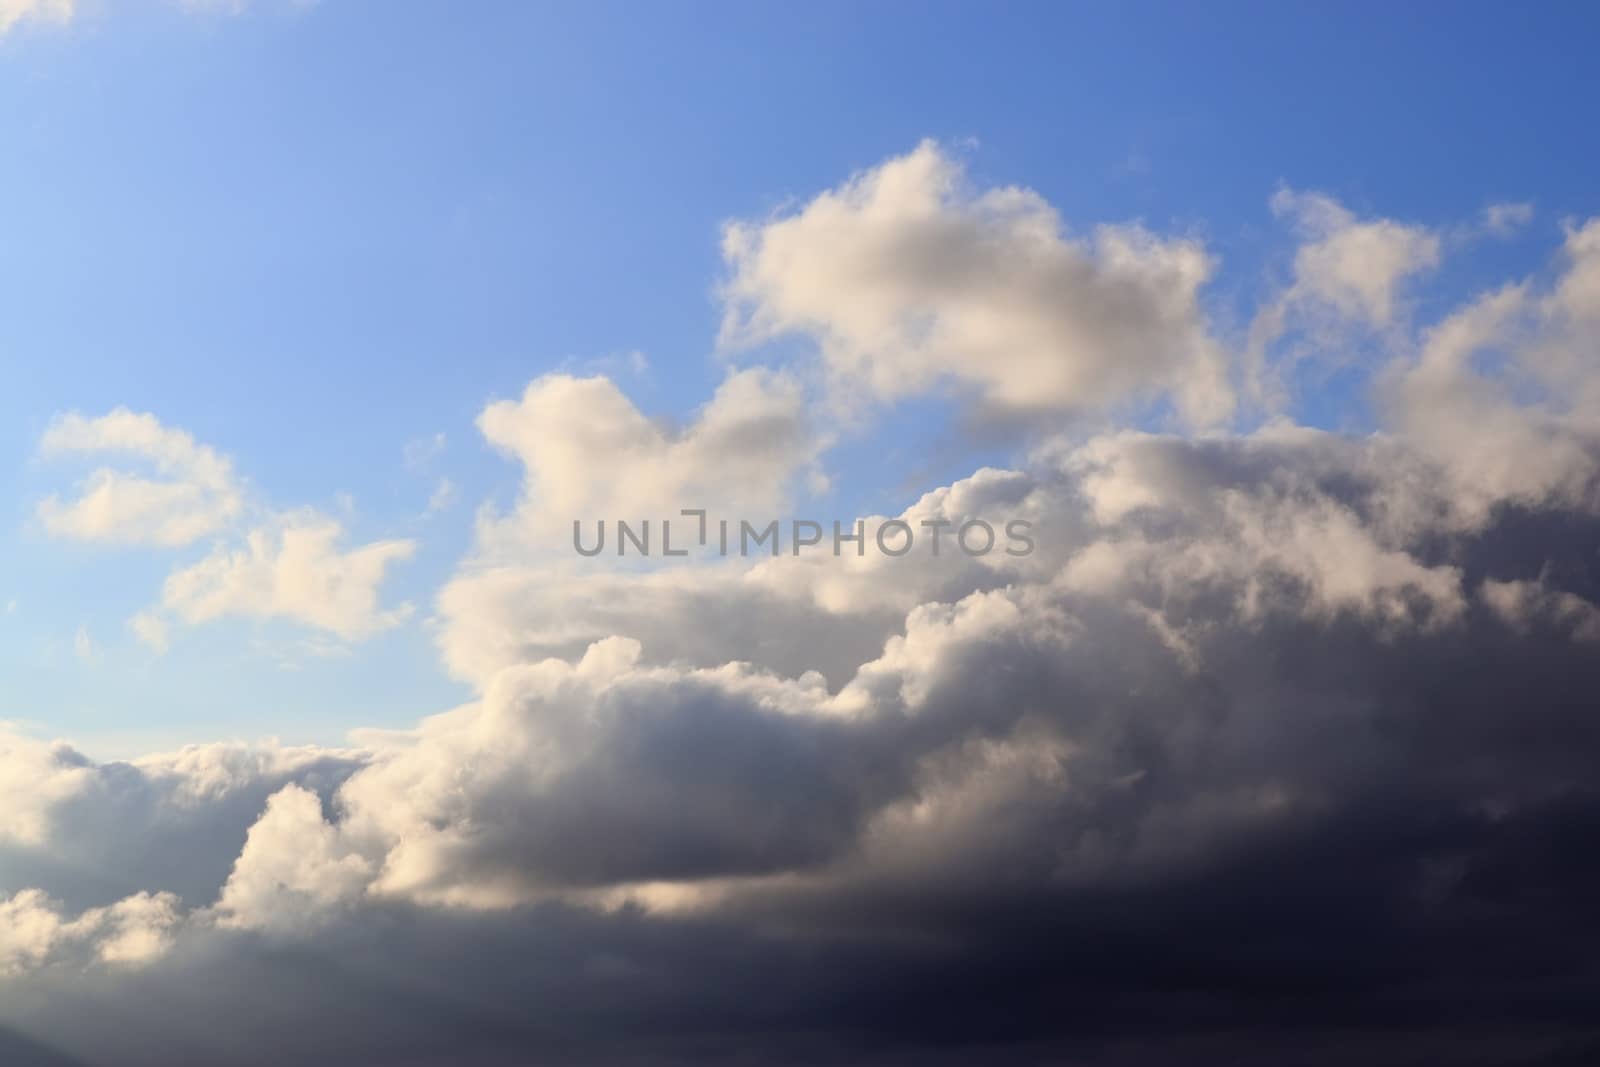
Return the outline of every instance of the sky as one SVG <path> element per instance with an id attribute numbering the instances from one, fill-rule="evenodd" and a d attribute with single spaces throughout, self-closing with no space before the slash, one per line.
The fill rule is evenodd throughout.
<path id="1" fill-rule="evenodd" d="M 973 4 L 428 4 L 397 0 L 0 0 L 0 997 L 0 1039 L 42 1063 L 115 1062 L 117 1026 L 71 1029 L 73 1004 L 123 1004 L 148 1062 L 437 1062 L 686 1062 L 706 1050 L 753 1057 L 748 1037 L 792 1025 L 796 1062 L 990 1062 L 1069 1049 L 1085 1063 L 1240 1062 L 1215 1020 L 1241 1018 L 1262 1061 L 1340 1031 L 1334 1062 L 1454 1062 L 1475 1044 L 1510 1062 L 1555 1062 L 1600 1040 L 1558 1008 L 1594 989 L 1576 902 L 1598 882 L 1564 843 L 1597 823 L 1586 763 L 1600 748 L 1586 705 L 1600 633 L 1600 197 L 1591 118 L 1600 17 L 1591 5 Z M 754 521 L 1031 523 L 1036 552 L 858 557 L 584 559 L 571 552 L 571 522 L 677 519 L 683 507 Z M 311 943 L 343 968 L 324 1009 L 298 999 Z M 1265 898 L 1261 953 L 1205 970 Z M 1487 1019 L 1465 1009 L 1510 990 L 1538 1007 Z M 1263 880 L 1262 865 L 1328 870 L 1329 882 Z M 1461 1009 L 1452 1029 L 1407 1008 L 1432 996 Z M 1042 990 L 1067 991 L 1081 1007 L 1064 1030 Z M 1055 944 L 1085 944 L 1076 971 L 1043 960 Z M 476 979 L 450 942 L 489 954 Z"/>

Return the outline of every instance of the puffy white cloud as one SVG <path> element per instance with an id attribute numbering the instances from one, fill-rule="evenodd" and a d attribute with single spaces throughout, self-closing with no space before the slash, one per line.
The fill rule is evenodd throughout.
<path id="1" fill-rule="evenodd" d="M 11 973 L 41 962 L 48 956 L 59 934 L 63 920 L 46 895 L 37 890 L 28 890 L 0 901 L 0 974 Z"/>
<path id="2" fill-rule="evenodd" d="M 175 569 L 165 581 L 161 609 L 140 611 L 129 623 L 136 637 L 160 653 L 167 648 L 171 618 L 195 625 L 227 616 L 288 619 L 354 641 L 399 624 L 411 615 L 410 604 L 382 608 L 378 592 L 390 565 L 413 555 L 416 543 L 408 539 L 384 540 L 344 549 L 342 524 L 311 509 L 261 514 L 235 547 L 220 535 L 234 533 L 246 512 L 246 496 L 234 473 L 232 461 L 184 431 L 163 424 L 153 416 L 119 409 L 95 419 L 72 413 L 57 419 L 42 437 L 39 450 L 46 455 L 117 453 L 153 466 L 163 480 L 114 469 L 97 470 L 78 499 L 65 503 L 53 495 L 39 505 L 38 513 L 49 531 L 69 537 L 165 547 L 182 547 L 211 534 L 220 536 L 209 556 Z M 87 632 L 81 630 L 77 644 L 80 659 L 93 655 Z"/>
<path id="3" fill-rule="evenodd" d="M 1094 412 L 1151 397 L 1170 396 L 1186 419 L 1210 424 L 1229 415 L 1233 400 L 1223 349 L 1211 336 L 1200 304 L 1200 290 L 1212 274 L 1212 257 L 1193 239 L 1159 237 L 1136 225 L 1101 226 L 1081 237 L 1067 234 L 1055 209 L 1034 191 L 1013 187 L 972 190 L 958 160 L 932 141 L 866 171 L 790 213 L 727 225 L 722 248 L 729 268 L 722 339 L 726 346 L 749 346 L 791 333 L 814 336 L 842 396 L 861 389 L 886 400 L 948 383 L 970 389 L 991 407 L 1017 412 Z"/>
<path id="4" fill-rule="evenodd" d="M 220 548 L 196 564 L 173 572 L 164 582 L 162 607 L 187 623 L 202 623 L 229 615 L 289 619 L 354 641 L 400 624 L 412 613 L 409 603 L 386 609 L 379 603 L 379 588 L 391 563 L 411 558 L 416 546 L 411 540 L 379 541 L 346 550 L 340 549 L 341 524 L 314 514 L 285 518 L 275 525 L 250 531 L 241 550 Z"/>
<path id="5" fill-rule="evenodd" d="M 12 974 L 50 962 L 65 949 L 84 949 L 92 958 L 107 964 L 141 965 L 161 956 L 171 945 L 174 928 L 180 923 L 177 898 L 170 894 L 138 893 L 105 907 L 89 909 L 75 918 L 67 918 L 58 903 L 39 890 L 26 890 L 0 900 L 0 975 Z"/>
<path id="6" fill-rule="evenodd" d="M 1383 395 L 1388 415 L 1400 433 L 1436 458 L 1451 479 L 1455 510 L 1468 521 L 1480 521 L 1502 500 L 1533 506 L 1559 501 L 1582 508 L 1596 507 L 1595 480 L 1600 461 L 1600 369 L 1592 358 L 1594 330 L 1600 325 L 1600 221 L 1592 221 L 1567 233 L 1561 273 L 1546 291 L 1527 280 L 1491 291 L 1443 318 L 1424 333 L 1418 355 L 1393 367 Z"/>
<path id="7" fill-rule="evenodd" d="M 358 898 L 372 878 L 369 862 L 353 851 L 341 847 L 338 833 L 323 820 L 321 801 L 315 793 L 292 783 L 271 796 L 262 815 L 251 827 L 242 850 L 215 907 L 223 925 L 262 929 L 297 929 L 317 920 L 326 908 Z"/>
<path id="8" fill-rule="evenodd" d="M 642 414 L 608 378 L 552 375 L 532 381 L 520 400 L 490 404 L 478 418 L 478 426 L 490 444 L 521 461 L 525 469 L 524 495 L 511 519 L 486 524 L 481 532 L 488 546 L 507 542 L 571 554 L 572 522 L 640 520 L 677 516 L 682 508 L 711 508 L 733 513 L 768 514 L 788 499 L 796 479 L 813 461 L 819 444 L 809 427 L 800 383 L 784 374 L 755 369 L 732 373 L 686 427 L 668 428 Z"/>
<path id="9" fill-rule="evenodd" d="M 80 791 L 94 775 L 84 759 L 65 744 L 47 744 L 7 731 L 0 731 L 0 842 L 9 839 L 28 844 L 43 844 L 47 839 L 48 815 L 56 804 Z"/>
<path id="10" fill-rule="evenodd" d="M 186 545 L 217 531 L 240 514 L 243 503 L 230 460 L 181 430 L 165 426 L 153 416 L 120 409 L 93 419 L 74 413 L 58 418 L 41 438 L 40 449 L 46 456 L 120 454 L 152 465 L 160 478 L 106 468 L 95 471 L 72 501 L 50 496 L 39 505 L 39 516 L 50 532 L 75 539 L 173 547 Z"/>
<path id="11" fill-rule="evenodd" d="M 1380 328 L 1395 321 L 1401 283 L 1439 263 L 1440 239 L 1426 229 L 1388 219 L 1362 220 L 1332 198 L 1321 194 L 1281 189 L 1271 201 L 1275 213 L 1292 217 L 1306 239 L 1295 254 L 1293 283 L 1284 299 L 1290 304 L 1324 304 L 1342 316 Z"/>
<path id="12" fill-rule="evenodd" d="M 1439 235 L 1424 227 L 1383 218 L 1363 220 L 1330 196 L 1281 188 L 1272 199 L 1273 213 L 1290 218 L 1300 240 L 1293 259 L 1291 280 L 1276 298 L 1262 303 L 1250 324 L 1244 355 L 1246 373 L 1254 399 L 1280 409 L 1286 405 L 1294 372 L 1307 362 L 1336 365 L 1353 361 L 1363 339 L 1373 333 L 1386 340 L 1404 332 L 1405 285 L 1439 264 L 1442 243 Z M 1282 351 L 1280 343 L 1287 334 L 1303 341 Z"/>

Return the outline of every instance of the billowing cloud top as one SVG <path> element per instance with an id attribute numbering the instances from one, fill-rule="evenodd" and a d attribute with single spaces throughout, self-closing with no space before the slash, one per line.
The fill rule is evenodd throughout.
<path id="1" fill-rule="evenodd" d="M 724 232 L 723 253 L 730 267 L 723 344 L 747 345 L 795 332 L 814 336 L 839 389 L 865 386 L 876 398 L 892 398 L 947 382 L 973 390 L 984 402 L 1009 412 L 1080 410 L 1168 394 L 1188 420 L 1206 425 L 1226 418 L 1234 404 L 1223 351 L 1210 334 L 1197 294 L 1212 272 L 1212 260 L 1195 240 L 1159 237 L 1138 226 L 1101 226 L 1082 238 L 1066 234 L 1055 210 L 1037 194 L 1020 187 L 973 191 L 956 159 L 934 142 L 925 142 L 911 153 L 864 172 L 790 213 L 759 222 L 731 222 Z"/>

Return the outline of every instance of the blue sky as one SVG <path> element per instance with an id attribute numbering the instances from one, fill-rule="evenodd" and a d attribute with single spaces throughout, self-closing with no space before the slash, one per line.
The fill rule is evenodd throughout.
<path id="1" fill-rule="evenodd" d="M 1528 228 L 1446 260 L 1424 301 L 1450 305 L 1481 286 L 1546 267 L 1561 219 L 1595 213 L 1591 6 L 1230 6 L 1130 5 L 478 5 L 469 20 L 421 3 L 256 4 L 238 14 L 108 0 L 81 4 L 70 24 L 20 22 L 0 39 L 0 609 L 0 713 L 117 756 L 211 735 L 332 741 L 356 725 L 403 725 L 467 696 L 441 669 L 428 622 L 433 596 L 472 546 L 475 507 L 515 500 L 520 472 L 472 428 L 479 411 L 551 370 L 606 370 L 647 413 L 686 420 L 726 373 L 716 349 L 721 223 L 766 215 L 932 138 L 960 147 L 975 183 L 1032 187 L 1073 226 L 1139 219 L 1159 232 L 1197 234 L 1222 264 L 1206 295 L 1219 319 L 1246 317 L 1291 250 L 1267 205 L 1279 186 L 1325 191 L 1354 211 L 1448 229 L 1498 201 L 1536 205 Z M 85 471 L 39 453 L 40 436 L 61 412 L 99 415 L 120 406 L 152 414 L 227 455 L 260 501 L 341 516 L 351 539 L 414 538 L 416 556 L 393 567 L 383 600 L 417 604 L 413 619 L 330 657 L 305 653 L 303 627 L 240 620 L 187 627 L 159 657 L 131 637 L 125 620 L 157 598 L 173 554 L 60 541 L 41 531 L 36 506 Z M 936 398 L 908 403 L 829 455 L 837 509 L 903 507 L 909 489 L 1006 455 L 1003 446 L 953 447 Z M 1362 426 L 1358 383 L 1331 386 L 1295 412 L 1313 425 Z M 429 515 L 428 501 L 442 478 L 455 486 L 453 506 Z M 80 629 L 94 645 L 87 659 L 73 654 Z"/>

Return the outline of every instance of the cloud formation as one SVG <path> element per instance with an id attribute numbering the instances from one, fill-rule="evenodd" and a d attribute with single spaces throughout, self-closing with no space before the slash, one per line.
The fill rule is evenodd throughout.
<path id="1" fill-rule="evenodd" d="M 416 546 L 410 539 L 392 539 L 344 549 L 342 524 L 312 509 L 279 513 L 252 503 L 229 458 L 150 414 L 119 409 L 98 418 L 73 413 L 57 418 L 39 441 L 41 455 L 53 457 L 110 453 L 152 466 L 160 478 L 109 467 L 95 470 L 72 502 L 53 495 L 38 504 L 37 513 L 49 533 L 73 539 L 169 549 L 183 548 L 209 536 L 215 539 L 210 553 L 199 561 L 176 568 L 165 581 L 159 606 L 136 614 L 127 624 L 137 638 L 160 654 L 170 645 L 170 621 L 198 624 L 229 616 L 285 619 L 355 641 L 402 623 L 412 612 L 410 604 L 382 608 L 378 591 L 391 564 L 410 558 Z M 80 659 L 89 646 L 87 633 L 80 631 Z"/>
<path id="2" fill-rule="evenodd" d="M 549 375 L 531 382 L 519 401 L 495 401 L 480 414 L 477 425 L 490 445 L 521 462 L 525 471 L 524 493 L 505 530 L 483 529 L 484 538 L 569 553 L 573 522 L 618 521 L 677 515 L 682 507 L 698 507 L 736 513 L 770 514 L 791 498 L 795 482 L 813 461 L 820 444 L 810 431 L 801 384 L 788 375 L 758 368 L 731 373 L 690 424 L 681 428 L 664 427 L 646 416 L 608 378 Z"/>
<path id="3" fill-rule="evenodd" d="M 1038 193 L 1015 187 L 972 189 L 958 159 L 932 141 L 870 169 L 799 207 L 764 220 L 731 222 L 724 230 L 723 254 L 728 266 L 722 344 L 742 348 L 795 333 L 814 339 L 837 388 L 887 400 L 948 384 L 974 393 L 985 405 L 1011 413 L 1094 412 L 1166 396 L 1190 422 L 1209 425 L 1227 417 L 1234 403 L 1223 348 L 1211 337 L 1198 293 L 1212 273 L 1213 260 L 1196 240 L 1160 237 L 1136 225 L 1102 225 L 1080 236 L 1067 233 L 1056 211 Z"/>
<path id="4" fill-rule="evenodd" d="M 71 20 L 75 12 L 75 0 L 0 0 L 0 36 L 21 23 L 32 21 L 36 22 L 64 24 Z"/>
<path id="5" fill-rule="evenodd" d="M 540 553 L 544 526 L 578 517 L 671 515 L 685 501 L 780 508 L 798 496 L 837 426 L 796 367 L 737 370 L 687 425 L 662 427 L 605 378 L 544 377 L 479 417 L 484 438 L 522 467 L 515 509 L 480 522 L 478 545 L 438 597 L 438 645 L 471 697 L 407 730 L 360 731 L 349 750 L 208 744 L 120 765 L 13 733 L 0 738 L 0 1017 L 35 1048 L 90 1063 L 816 1063 L 1245 1063 L 1585 1062 L 1595 1048 L 1595 862 L 1600 615 L 1599 222 L 1571 226 L 1551 276 L 1510 282 L 1416 326 L 1408 295 L 1444 253 L 1429 228 L 1360 218 L 1320 194 L 1279 197 L 1296 228 L 1292 280 L 1262 298 L 1282 329 L 1225 364 L 1196 301 L 1211 261 L 1202 248 L 1118 229 L 1078 242 L 1034 193 L 968 190 L 946 152 L 927 144 L 773 219 L 728 230 L 734 339 L 809 335 L 836 382 L 856 381 L 882 401 L 945 384 L 1025 418 L 1032 435 L 1009 467 L 981 467 L 863 524 L 1027 517 L 1038 533 L 1032 555 L 799 556 L 575 566 Z M 306 521 L 175 573 L 166 600 L 179 618 L 272 610 L 353 637 L 382 612 L 368 594 L 401 548 L 389 542 L 341 552 L 336 527 Z M 1355 435 L 1277 418 L 1195 434 L 1072 418 L 1163 396 L 1201 423 L 1227 414 L 1237 365 L 1352 331 L 1364 336 L 1379 428 Z"/>
<path id="6" fill-rule="evenodd" d="M 186 546 L 221 529 L 241 513 L 244 501 L 230 461 L 181 430 L 164 426 L 152 415 L 118 409 L 96 419 L 73 413 L 55 420 L 40 441 L 40 452 L 47 457 L 104 454 L 121 455 L 153 465 L 160 479 L 111 468 L 97 469 L 69 502 L 52 495 L 39 505 L 38 514 L 50 532 L 75 539 L 172 548 Z"/>
<path id="7" fill-rule="evenodd" d="M 316 514 L 281 518 L 275 524 L 251 530 L 239 551 L 220 548 L 196 564 L 173 572 L 163 587 L 162 607 L 184 622 L 194 624 L 232 615 L 290 619 L 353 641 L 399 624 L 412 613 L 407 603 L 388 610 L 380 606 L 378 592 L 390 564 L 409 558 L 416 547 L 409 539 L 374 542 L 346 551 L 338 547 L 343 533 L 339 523 Z"/>

